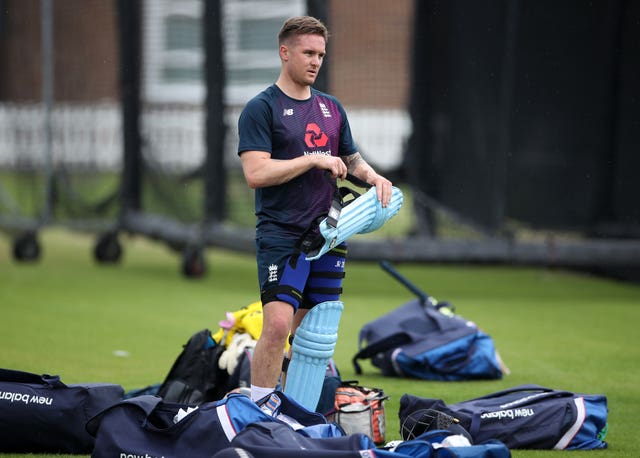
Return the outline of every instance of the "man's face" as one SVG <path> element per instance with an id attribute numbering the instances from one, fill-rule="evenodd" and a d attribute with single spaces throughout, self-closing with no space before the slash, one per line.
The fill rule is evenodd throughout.
<path id="1" fill-rule="evenodd" d="M 286 71 L 290 78 L 297 84 L 309 86 L 313 84 L 317 76 L 325 55 L 325 39 L 320 35 L 299 35 L 290 39 L 288 43 L 281 46 L 281 55 L 286 64 Z"/>

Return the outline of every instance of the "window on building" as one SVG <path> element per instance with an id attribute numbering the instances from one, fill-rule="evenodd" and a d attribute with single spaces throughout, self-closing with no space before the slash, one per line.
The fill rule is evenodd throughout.
<path id="1" fill-rule="evenodd" d="M 143 75 L 145 100 L 151 102 L 203 103 L 205 94 L 203 73 L 204 59 L 202 14 L 205 0 L 146 0 L 144 11 L 144 71 Z M 224 54 L 226 62 L 226 103 L 230 105 L 241 105 L 277 78 L 280 66 L 277 50 L 277 32 L 285 19 L 290 16 L 304 13 L 305 0 L 222 0 Z"/>

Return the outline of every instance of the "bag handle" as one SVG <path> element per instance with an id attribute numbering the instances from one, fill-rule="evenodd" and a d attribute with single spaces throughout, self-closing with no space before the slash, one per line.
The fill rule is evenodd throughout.
<path id="1" fill-rule="evenodd" d="M 352 362 L 356 374 L 362 374 L 362 369 L 357 360 L 360 359 L 366 359 L 375 355 L 411 342 L 411 337 L 406 333 L 398 333 L 387 337 L 379 341 L 360 349 L 357 354 L 353 357 Z"/>
<path id="2" fill-rule="evenodd" d="M 52 375 L 44 374 L 40 375 L 33 373 L 9 369 L 0 369 L 0 381 L 3 381 L 15 383 L 22 383 L 43 385 L 47 385 L 53 388 L 65 388 L 68 386 L 63 383 L 58 375 Z"/>
<path id="3" fill-rule="evenodd" d="M 143 426 L 153 411 L 162 400 L 160 397 L 153 395 L 141 395 L 132 398 L 126 399 L 108 407 L 88 420 L 85 426 L 86 431 L 91 435 L 95 437 L 102 421 L 105 415 L 112 410 L 124 406 L 130 406 L 131 408 L 141 410 L 143 413 L 143 423 L 140 425 Z"/>
<path id="4" fill-rule="evenodd" d="M 472 399 L 472 401 L 486 399 L 490 399 L 500 397 L 508 394 L 515 393 L 522 391 L 537 391 L 545 394 L 548 396 L 550 394 L 563 396 L 572 395 L 574 394 L 568 391 L 558 390 L 541 386 L 536 384 L 525 384 L 516 386 L 500 391 L 476 398 Z"/>

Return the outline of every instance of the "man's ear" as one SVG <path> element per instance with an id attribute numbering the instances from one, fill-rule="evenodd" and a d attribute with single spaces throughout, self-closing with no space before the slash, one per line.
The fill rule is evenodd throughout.
<path id="1" fill-rule="evenodd" d="M 279 46 L 279 53 L 281 60 L 286 61 L 289 59 L 289 50 L 287 46 L 283 44 Z"/>

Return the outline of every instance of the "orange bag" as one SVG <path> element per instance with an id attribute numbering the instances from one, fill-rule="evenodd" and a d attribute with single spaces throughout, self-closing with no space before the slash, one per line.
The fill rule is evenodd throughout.
<path id="1" fill-rule="evenodd" d="M 343 381 L 336 391 L 335 400 L 335 411 L 329 420 L 335 422 L 348 434 L 363 433 L 369 436 L 378 445 L 385 444 L 386 426 L 384 402 L 388 398 L 382 389 L 359 386 L 357 381 Z"/>

